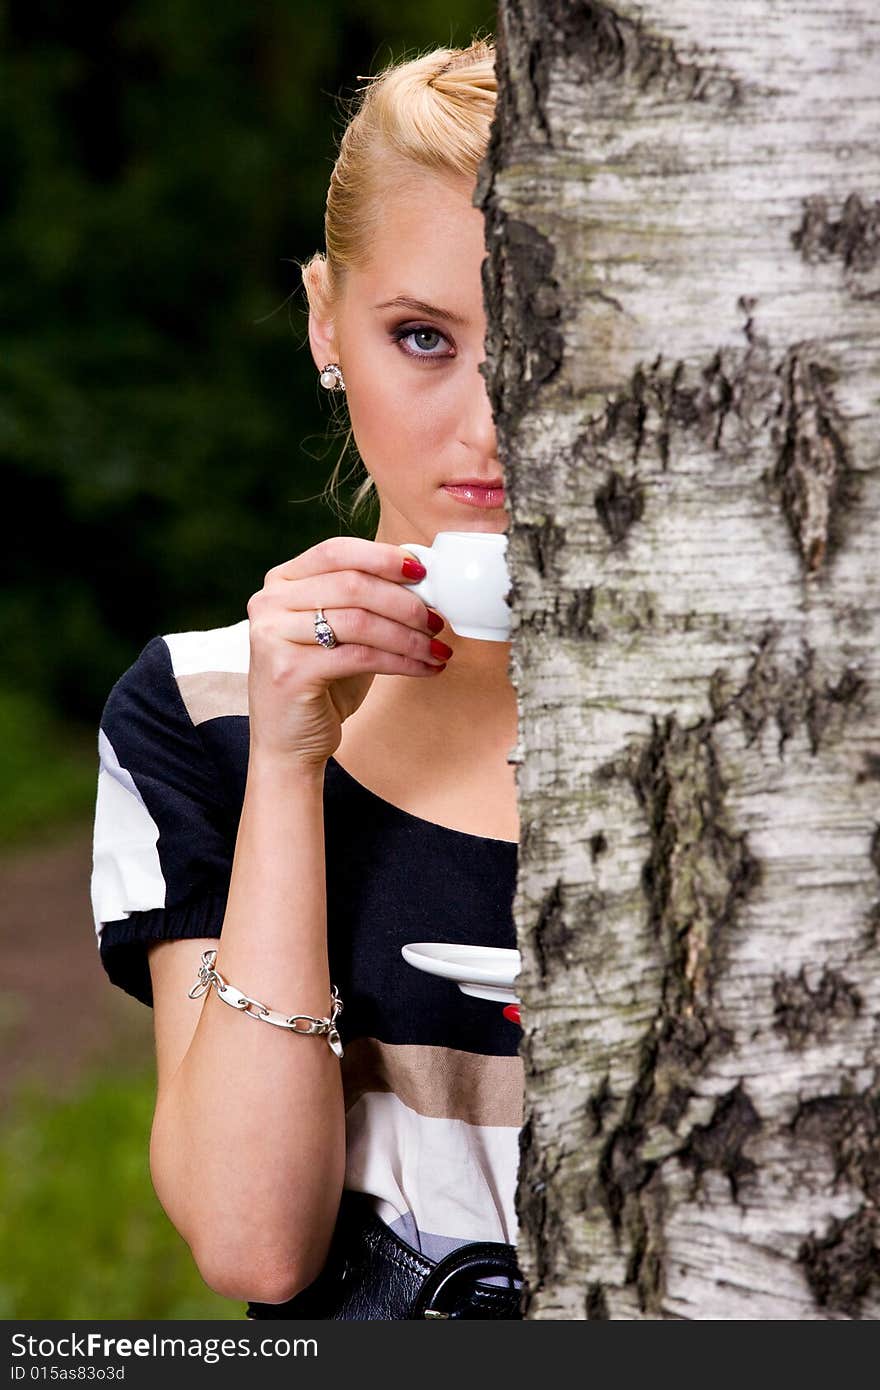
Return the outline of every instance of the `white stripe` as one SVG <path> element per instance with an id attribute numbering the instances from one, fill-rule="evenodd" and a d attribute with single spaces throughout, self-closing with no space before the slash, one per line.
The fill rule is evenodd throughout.
<path id="1" fill-rule="evenodd" d="M 517 1220 L 514 1203 L 519 1157 L 519 1128 L 514 1126 L 475 1126 L 459 1120 L 423 1116 L 403 1104 L 395 1094 L 370 1092 L 362 1096 L 346 1113 L 347 1139 L 345 1186 L 372 1194 L 377 1213 L 389 1224 L 411 1211 L 419 1230 L 456 1239 L 516 1242 Z"/>
<path id="2" fill-rule="evenodd" d="M 249 668 L 249 622 L 247 618 L 237 624 L 211 629 L 190 631 L 164 635 L 164 640 L 169 648 L 173 670 L 175 677 L 213 671 L 240 673 L 247 673 Z"/>
<path id="3" fill-rule="evenodd" d="M 90 890 L 96 933 L 100 939 L 103 922 L 123 919 L 133 911 L 165 907 L 166 885 L 162 872 L 157 847 L 159 828 L 147 809 L 129 771 L 122 767 L 106 733 L 100 728 L 98 742 L 100 764 L 98 778 L 93 844 L 93 860 Z"/>

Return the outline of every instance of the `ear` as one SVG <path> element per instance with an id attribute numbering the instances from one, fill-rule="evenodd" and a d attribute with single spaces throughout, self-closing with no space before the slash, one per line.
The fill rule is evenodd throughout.
<path id="1" fill-rule="evenodd" d="M 314 310 L 310 310 L 308 324 L 309 341 L 314 362 L 319 372 L 329 363 L 337 361 L 337 347 L 334 326 L 332 319 L 318 315 Z"/>

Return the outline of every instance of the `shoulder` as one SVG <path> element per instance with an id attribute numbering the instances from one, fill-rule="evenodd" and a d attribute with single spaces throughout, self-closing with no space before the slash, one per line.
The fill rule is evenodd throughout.
<path id="1" fill-rule="evenodd" d="M 150 715 L 174 722 L 185 716 L 187 722 L 197 725 L 217 716 L 247 713 L 247 678 L 249 663 L 249 624 L 246 618 L 239 622 L 216 628 L 165 633 L 153 637 L 113 686 L 102 713 L 101 726 L 106 734 L 114 724 L 134 718 L 141 722 Z"/>
<path id="2" fill-rule="evenodd" d="M 155 635 L 112 687 L 102 712 L 99 734 L 99 766 L 94 826 L 91 895 L 102 959 L 112 980 L 146 1003 L 153 1000 L 146 947 L 152 940 L 185 937 L 213 938 L 220 935 L 247 772 L 248 720 L 222 716 L 247 714 L 248 619 L 228 626 Z"/>
<path id="3" fill-rule="evenodd" d="M 167 650 L 170 670 L 180 697 L 193 724 L 198 725 L 209 720 L 231 715 L 246 715 L 248 711 L 247 681 L 249 666 L 249 621 L 245 619 L 229 626 L 164 634 L 161 640 Z"/>
<path id="4" fill-rule="evenodd" d="M 173 669 L 176 677 L 202 674 L 215 671 L 247 674 L 249 663 L 249 621 L 245 619 L 228 626 L 164 634 L 161 638 L 168 650 Z"/>
<path id="5" fill-rule="evenodd" d="M 186 801 L 207 808 L 214 806 L 226 813 L 242 799 L 247 761 L 249 622 L 245 620 L 225 627 L 163 634 L 152 637 L 111 689 L 102 710 L 98 738 L 99 763 L 99 802 L 118 809 L 119 794 L 114 782 L 150 809 L 154 820 Z"/>

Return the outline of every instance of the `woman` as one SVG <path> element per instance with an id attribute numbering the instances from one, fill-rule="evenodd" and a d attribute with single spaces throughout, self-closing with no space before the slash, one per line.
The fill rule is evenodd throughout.
<path id="1" fill-rule="evenodd" d="M 494 425 L 480 366 L 486 328 L 482 294 L 483 218 L 471 201 L 495 103 L 494 49 L 480 38 L 464 50 L 439 49 L 373 77 L 342 139 L 326 202 L 326 252 L 303 265 L 311 350 L 322 384 L 343 390 L 360 455 L 381 507 L 375 538 L 333 537 L 277 565 L 232 627 L 155 637 L 113 689 L 103 713 L 92 894 L 102 960 L 112 980 L 154 1007 L 158 1082 L 150 1155 L 155 1191 L 212 1289 L 249 1302 L 248 1317 L 520 1317 L 514 1200 L 523 1091 L 517 1029 L 497 1007 L 408 966 L 399 949 L 408 942 L 438 940 L 511 947 L 518 830 L 514 774 L 506 758 L 516 741 L 516 694 L 508 678 L 509 644 L 459 638 L 408 587 L 425 572 L 400 546 L 405 539 L 431 545 L 439 530 L 506 530 Z M 294 1039 L 287 1028 L 245 1024 L 223 984 L 278 1016 L 310 1015 L 322 1031 Z M 336 1021 L 333 986 L 346 1010 Z"/>

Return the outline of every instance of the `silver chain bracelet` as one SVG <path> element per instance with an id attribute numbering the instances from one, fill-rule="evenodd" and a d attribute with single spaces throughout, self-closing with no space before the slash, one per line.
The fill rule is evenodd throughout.
<path id="1" fill-rule="evenodd" d="M 326 1035 L 329 1046 L 338 1058 L 343 1058 L 343 1048 L 334 1022 L 344 1006 L 335 986 L 331 986 L 331 1013 L 329 1018 L 318 1018 L 305 1014 L 297 1014 L 286 1016 L 243 993 L 225 979 L 214 967 L 217 954 L 217 949 L 210 949 L 202 953 L 198 978 L 188 993 L 189 998 L 198 999 L 212 986 L 223 1001 L 251 1018 L 273 1024 L 302 1035 Z M 307 1027 L 298 1026 L 304 1021 Z"/>

